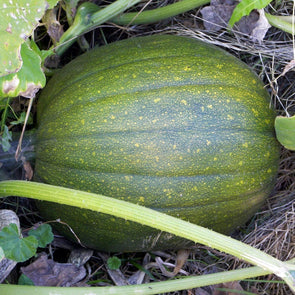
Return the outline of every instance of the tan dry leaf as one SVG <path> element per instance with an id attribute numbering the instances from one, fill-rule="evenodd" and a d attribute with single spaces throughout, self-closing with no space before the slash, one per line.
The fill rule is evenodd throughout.
<path id="1" fill-rule="evenodd" d="M 268 21 L 266 17 L 263 9 L 259 10 L 256 11 L 259 13 L 259 17 L 250 35 L 254 41 L 261 42 L 264 38 L 268 30 L 271 26 Z"/>
<path id="2" fill-rule="evenodd" d="M 223 283 L 216 285 L 212 293 L 212 295 L 235 295 L 238 293 L 236 292 L 227 291 L 223 291 L 217 290 L 220 288 L 232 290 L 243 291 L 245 291 L 241 286 L 239 282 L 237 281 L 233 281 L 235 282 L 229 282 Z"/>
<path id="3" fill-rule="evenodd" d="M 290 61 L 285 67 L 281 75 L 279 76 L 283 76 L 288 72 L 295 67 L 295 59 L 294 59 Z"/>

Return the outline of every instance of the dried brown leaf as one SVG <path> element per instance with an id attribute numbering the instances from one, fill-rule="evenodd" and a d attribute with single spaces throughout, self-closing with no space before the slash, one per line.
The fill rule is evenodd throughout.
<path id="1" fill-rule="evenodd" d="M 77 266 L 73 264 L 69 263 L 59 263 L 47 258 L 48 255 L 42 254 L 38 259 L 29 265 L 21 268 L 22 273 L 28 277 L 33 281 L 36 286 L 59 286 L 68 287 L 72 286 L 76 284 L 83 279 L 86 275 L 86 269 L 82 266 Z"/>
<path id="2" fill-rule="evenodd" d="M 230 290 L 243 291 L 245 290 L 241 287 L 241 286 L 239 282 L 235 281 L 233 282 L 228 282 L 216 285 L 213 291 L 212 295 L 235 295 L 238 293 Z M 222 289 L 220 288 L 225 289 L 230 289 L 227 291 L 223 291 L 217 289 Z"/>

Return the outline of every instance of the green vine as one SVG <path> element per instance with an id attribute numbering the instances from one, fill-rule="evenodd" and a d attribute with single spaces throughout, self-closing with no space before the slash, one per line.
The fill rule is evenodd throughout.
<path id="1" fill-rule="evenodd" d="M 143 224 L 188 239 L 208 246 L 230 254 L 259 267 L 263 270 L 269 273 L 273 273 L 282 278 L 289 286 L 292 291 L 295 291 L 295 264 L 278 260 L 263 252 L 250 246 L 229 237 L 199 226 L 156 211 L 145 207 L 108 197 L 91 193 L 34 182 L 16 181 L 2 181 L 0 184 L 0 196 L 4 197 L 13 195 L 69 205 L 100 212 Z M 234 276 L 230 280 L 237 280 Z M 80 295 L 86 293 L 76 293 Z M 146 293 L 149 294 L 158 294 L 156 293 Z"/>

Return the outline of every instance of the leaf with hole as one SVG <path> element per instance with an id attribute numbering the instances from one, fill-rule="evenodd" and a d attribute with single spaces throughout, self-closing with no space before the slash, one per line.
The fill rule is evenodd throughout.
<path id="1" fill-rule="evenodd" d="M 229 27 L 232 28 L 234 24 L 240 20 L 243 16 L 249 15 L 252 10 L 257 9 L 261 9 L 267 6 L 271 1 L 272 0 L 242 0 L 235 8 L 229 21 Z"/>
<path id="2" fill-rule="evenodd" d="M 38 51 L 35 50 L 34 41 L 28 41 L 23 43 L 21 47 L 21 55 L 23 62 L 21 69 L 17 73 L 13 73 L 0 78 L 0 97 L 15 97 L 19 95 L 30 98 L 33 98 L 39 89 L 45 86 L 46 82 L 45 76 L 41 67 L 41 58 Z"/>
<path id="3" fill-rule="evenodd" d="M 275 120 L 275 125 L 276 135 L 279 142 L 286 148 L 291 150 L 295 150 L 295 115 L 291 117 L 289 117 L 277 116 Z"/>
<path id="4" fill-rule="evenodd" d="M 12 223 L 8 226 L 3 228 L 0 232 L 0 246 L 3 250 L 6 258 L 19 262 L 23 262 L 27 260 L 36 254 L 36 250 L 38 246 L 38 241 L 34 236 L 30 236 L 25 238 L 22 238 L 19 232 L 17 225 Z"/>

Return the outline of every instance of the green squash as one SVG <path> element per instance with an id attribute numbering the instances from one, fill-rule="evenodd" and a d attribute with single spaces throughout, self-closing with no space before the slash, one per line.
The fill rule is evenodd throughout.
<path id="1" fill-rule="evenodd" d="M 269 108 L 270 99 L 256 75 L 244 64 L 234 57 L 220 49 L 190 38 L 163 35 L 128 39 L 95 49 L 73 60 L 53 77 L 41 94 L 38 105 L 38 129 L 36 149 L 36 180 L 48 183 L 97 193 L 146 206 L 222 233 L 229 233 L 252 217 L 272 190 L 278 166 L 279 146 L 274 135 L 274 112 Z M 86 246 L 105 251 L 146 251 L 160 249 L 175 249 L 189 246 L 190 242 L 154 229 L 108 215 L 47 202 L 39 202 L 38 206 L 42 215 L 51 220 L 58 218 L 67 223 Z M 59 228 L 64 234 L 75 239 L 66 228 Z"/>

